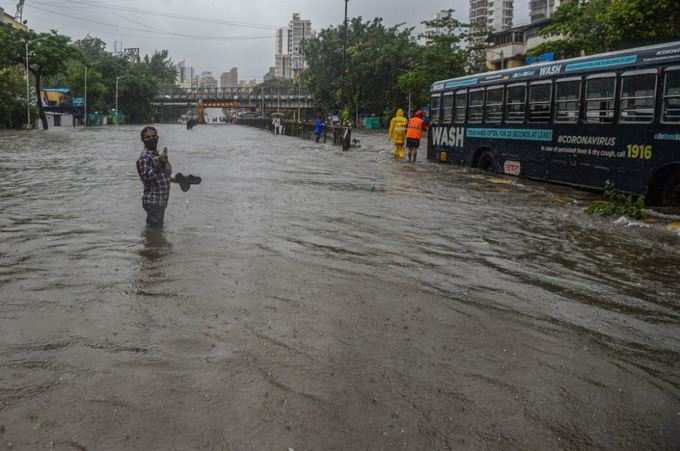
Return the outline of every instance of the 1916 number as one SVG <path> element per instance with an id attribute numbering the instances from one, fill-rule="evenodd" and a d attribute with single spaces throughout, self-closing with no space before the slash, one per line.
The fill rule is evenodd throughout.
<path id="1" fill-rule="evenodd" d="M 651 145 L 627 145 L 627 157 L 630 159 L 634 159 L 651 160 L 653 155 L 653 149 Z"/>

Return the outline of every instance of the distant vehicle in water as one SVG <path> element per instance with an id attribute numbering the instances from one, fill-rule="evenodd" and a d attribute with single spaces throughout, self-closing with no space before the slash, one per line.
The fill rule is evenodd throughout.
<path id="1" fill-rule="evenodd" d="M 428 158 L 436 161 L 455 162 L 489 171 L 600 190 L 610 187 L 620 192 L 645 195 L 649 204 L 656 206 L 680 206 L 680 41 L 657 45 L 467 76 L 433 83 L 431 94 L 432 125 L 428 135 Z"/>

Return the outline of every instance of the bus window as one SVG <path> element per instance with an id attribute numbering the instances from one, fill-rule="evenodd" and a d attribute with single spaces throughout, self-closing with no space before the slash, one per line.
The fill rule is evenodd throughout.
<path id="1" fill-rule="evenodd" d="M 526 103 L 526 86 L 524 83 L 519 85 L 514 85 L 508 86 L 507 91 L 506 118 L 506 123 L 523 123 L 525 119 Z"/>
<path id="2" fill-rule="evenodd" d="M 620 123 L 650 123 L 654 121 L 655 114 L 657 74 L 656 69 L 652 70 L 624 73 L 622 79 L 620 106 L 620 115 L 619 119 Z"/>
<path id="3" fill-rule="evenodd" d="M 466 121 L 467 96 L 467 91 L 464 90 L 456 92 L 455 99 L 455 120 L 454 118 L 456 124 L 464 124 Z"/>
<path id="4" fill-rule="evenodd" d="M 551 107 L 552 95 L 552 81 L 531 84 L 529 88 L 529 123 L 543 123 L 550 122 L 552 115 Z"/>
<path id="5" fill-rule="evenodd" d="M 441 97 L 440 95 L 436 95 L 431 97 L 431 118 L 433 123 L 439 123 L 440 115 L 440 105 Z"/>
<path id="6" fill-rule="evenodd" d="M 588 78 L 586 86 L 586 121 L 589 123 L 610 124 L 614 122 L 616 83 L 616 74 L 610 74 L 596 75 Z"/>
<path id="7" fill-rule="evenodd" d="M 479 89 L 477 90 L 471 90 L 470 93 L 468 119 L 468 123 L 481 123 L 483 118 L 484 96 L 484 89 Z"/>
<path id="8" fill-rule="evenodd" d="M 578 121 L 580 110 L 581 84 L 581 78 L 571 79 L 558 80 L 556 83 L 555 122 L 562 123 L 577 123 Z"/>
<path id="9" fill-rule="evenodd" d="M 487 95 L 485 111 L 485 123 L 501 123 L 503 118 L 503 109 L 504 91 L 502 86 L 489 88 L 487 90 Z"/>
<path id="10" fill-rule="evenodd" d="M 680 67 L 676 67 L 671 70 L 667 70 L 666 75 L 665 88 L 664 95 L 663 122 L 670 124 L 680 124 Z"/>
<path id="11" fill-rule="evenodd" d="M 444 94 L 443 103 L 443 117 L 442 121 L 446 124 L 450 124 L 452 120 L 453 115 L 454 97 L 453 92 Z"/>

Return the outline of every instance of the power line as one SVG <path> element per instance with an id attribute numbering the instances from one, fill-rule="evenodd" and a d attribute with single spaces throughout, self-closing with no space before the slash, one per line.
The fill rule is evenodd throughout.
<path id="1" fill-rule="evenodd" d="M 274 36 L 212 36 L 192 35 L 180 33 L 154 31 L 147 29 L 130 27 L 103 22 L 89 18 L 74 16 L 66 14 L 46 8 L 33 5 L 30 7 L 40 11 L 41 11 L 79 21 L 86 22 L 92 24 L 92 23 L 117 29 L 124 29 L 148 34 L 166 37 L 168 36 L 175 37 L 198 40 L 229 41 L 236 41 L 257 40 L 272 39 Z"/>
<path id="2" fill-rule="evenodd" d="M 71 0 L 62 4 L 71 7 L 75 6 L 88 7 L 141 14 L 146 14 L 155 17 L 164 17 L 179 20 L 223 25 L 264 30 L 274 30 L 275 27 L 263 24 L 259 24 L 235 21 L 228 21 L 219 19 L 191 16 L 182 14 L 168 13 L 131 7 L 115 6 L 84 0 Z M 32 4 L 39 4 L 45 6 L 53 6 L 55 2 L 49 2 L 33 1 Z"/>

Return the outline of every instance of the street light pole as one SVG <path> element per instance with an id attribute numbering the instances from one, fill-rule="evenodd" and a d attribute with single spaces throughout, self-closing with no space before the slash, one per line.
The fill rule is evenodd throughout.
<path id="1" fill-rule="evenodd" d="M 116 77 L 115 90 L 115 99 L 116 121 L 116 125 L 118 126 L 120 121 L 119 102 L 119 80 L 125 77 L 119 76 Z"/>
<path id="2" fill-rule="evenodd" d="M 87 92 L 88 71 L 88 67 L 86 65 L 85 69 L 84 90 L 84 126 L 87 127 L 88 117 Z"/>
<path id="3" fill-rule="evenodd" d="M 344 33 L 343 56 L 343 68 L 346 73 L 347 68 L 346 59 L 347 48 L 348 30 L 348 4 L 349 0 L 345 0 L 345 4 L 344 25 Z"/>
<path id="4" fill-rule="evenodd" d="M 26 44 L 26 95 L 27 123 L 26 125 L 29 130 L 31 128 L 31 124 L 30 101 L 30 82 L 29 59 L 29 42 L 27 39 Z"/>
<path id="5" fill-rule="evenodd" d="M 349 0 L 345 0 L 344 30 L 343 49 L 343 65 L 342 86 L 342 90 L 343 98 L 346 94 L 347 76 L 347 61 L 348 27 L 348 4 Z"/>

